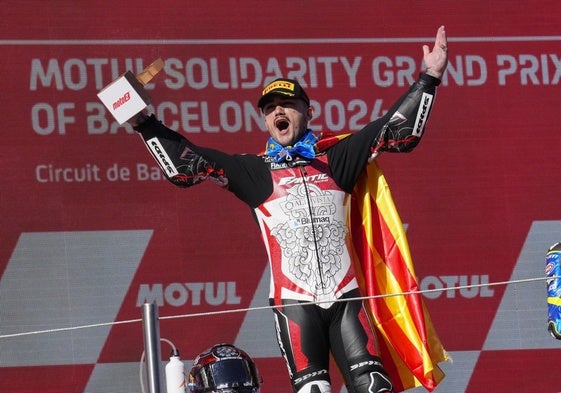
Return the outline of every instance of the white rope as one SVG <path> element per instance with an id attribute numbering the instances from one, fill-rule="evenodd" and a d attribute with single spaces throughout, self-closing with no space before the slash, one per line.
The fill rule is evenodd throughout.
<path id="1" fill-rule="evenodd" d="M 556 279 L 560 279 L 561 276 L 554 276 L 550 277 L 541 277 L 477 284 L 440 288 L 386 294 L 373 296 L 369 296 L 349 298 L 326 301 L 318 301 L 302 302 L 291 304 L 287 304 L 280 306 L 265 306 L 206 312 L 165 316 L 160 316 L 158 320 L 166 320 L 186 318 L 201 317 L 237 313 L 264 310 L 269 310 L 280 307 L 286 307 L 342 302 L 390 297 L 414 295 L 421 295 L 427 293 L 431 293 L 485 287 L 500 286 L 505 285 L 526 283 Z M 142 322 L 142 319 L 134 319 L 76 326 L 72 327 L 57 328 L 17 333 L 0 335 L 0 339 L 12 338 L 26 336 L 79 330 L 100 327 L 129 324 Z"/>
<path id="2" fill-rule="evenodd" d="M 142 322 L 142 319 L 133 319 L 131 320 L 127 320 L 110 322 L 100 323 L 70 327 L 58 328 L 49 329 L 34 331 L 1 335 L 0 334 L 0 339 L 7 338 L 26 336 L 31 335 L 51 333 L 69 331 L 92 328 L 97 327 L 111 326 L 115 325 L 135 323 Z"/>

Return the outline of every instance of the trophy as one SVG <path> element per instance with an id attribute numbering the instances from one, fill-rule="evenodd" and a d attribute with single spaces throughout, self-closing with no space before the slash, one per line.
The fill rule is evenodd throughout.
<path id="1" fill-rule="evenodd" d="M 143 70 L 142 72 L 135 76 L 131 71 L 127 71 L 101 90 L 98 92 L 97 96 L 119 124 L 123 124 L 147 107 L 151 101 L 150 97 L 143 87 L 163 68 L 164 64 L 163 60 L 159 58 Z"/>

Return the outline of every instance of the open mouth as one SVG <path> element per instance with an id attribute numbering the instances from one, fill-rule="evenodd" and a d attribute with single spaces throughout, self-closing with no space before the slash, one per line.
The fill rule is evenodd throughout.
<path id="1" fill-rule="evenodd" d="M 275 127 L 282 131 L 286 130 L 289 126 L 289 123 L 287 119 L 283 118 L 278 118 L 275 122 Z"/>

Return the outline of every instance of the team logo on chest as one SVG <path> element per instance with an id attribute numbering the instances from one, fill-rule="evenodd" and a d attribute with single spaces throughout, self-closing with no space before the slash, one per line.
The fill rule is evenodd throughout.
<path id="1" fill-rule="evenodd" d="M 336 281 L 335 277 L 342 267 L 341 257 L 344 252 L 347 229 L 344 224 L 342 212 L 337 210 L 334 192 L 327 190 L 323 190 L 316 185 L 308 183 L 301 183 L 287 189 L 287 195 L 279 205 L 287 219 L 282 223 L 272 228 L 271 234 L 276 238 L 282 250 L 284 260 L 288 266 L 288 271 L 284 274 L 289 274 L 294 282 L 299 282 L 313 291 L 317 295 L 331 292 L 335 289 Z"/>

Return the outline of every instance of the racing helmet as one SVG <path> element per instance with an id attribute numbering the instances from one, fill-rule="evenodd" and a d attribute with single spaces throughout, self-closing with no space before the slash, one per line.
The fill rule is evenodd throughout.
<path id="1" fill-rule="evenodd" d="M 240 349 L 230 344 L 222 343 L 214 346 L 204 351 L 195 358 L 194 363 L 189 374 L 189 381 L 188 385 L 191 393 L 258 393 L 262 382 L 255 364 L 247 353 Z"/>

